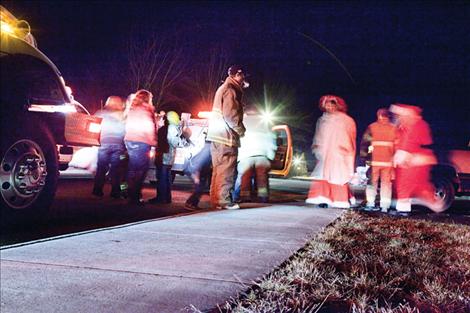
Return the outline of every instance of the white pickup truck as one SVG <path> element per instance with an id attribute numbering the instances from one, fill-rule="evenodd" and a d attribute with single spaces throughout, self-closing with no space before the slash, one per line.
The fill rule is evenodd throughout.
<path id="1" fill-rule="evenodd" d="M 198 154 L 202 149 L 204 145 L 209 121 L 208 116 L 209 112 L 200 112 L 197 118 L 189 118 L 187 124 L 190 129 L 190 137 L 186 146 L 176 148 L 175 162 L 172 168 L 173 176 L 177 174 L 184 175 L 192 158 Z M 286 125 L 273 125 L 272 130 L 276 137 L 277 149 L 275 157 L 272 163 L 272 168 L 270 172 L 270 175 L 278 177 L 286 177 L 289 173 L 293 157 L 293 146 L 291 133 L 289 127 Z M 151 166 L 146 179 L 151 182 L 155 182 L 155 167 L 153 157 L 151 160 Z M 154 154 L 154 149 L 151 155 L 152 157 Z"/>

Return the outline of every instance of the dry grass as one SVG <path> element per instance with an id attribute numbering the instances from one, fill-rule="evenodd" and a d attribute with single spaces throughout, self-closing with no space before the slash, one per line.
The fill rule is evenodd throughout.
<path id="1" fill-rule="evenodd" d="M 223 312 L 380 312 L 470 312 L 470 226 L 442 224 L 416 220 L 385 217 L 372 217 L 355 212 L 348 212 L 320 235 L 309 242 L 305 247 L 282 266 L 257 283 L 238 299 L 231 300 L 215 311 Z"/>

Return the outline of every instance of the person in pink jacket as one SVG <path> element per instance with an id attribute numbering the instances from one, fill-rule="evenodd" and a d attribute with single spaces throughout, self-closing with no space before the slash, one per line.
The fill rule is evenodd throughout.
<path id="1" fill-rule="evenodd" d="M 317 122 L 316 129 L 312 146 L 312 150 L 316 158 L 317 162 L 312 174 L 313 180 L 311 185 L 306 203 L 321 206 L 328 206 L 342 208 L 349 208 L 350 191 L 348 183 L 353 176 L 356 145 L 356 125 L 353 119 L 346 114 L 347 106 L 344 100 L 340 97 L 333 95 L 325 95 L 320 98 L 319 107 L 324 112 Z"/>
<path id="2" fill-rule="evenodd" d="M 154 114 L 154 108 L 152 102 L 152 94 L 146 90 L 138 90 L 133 99 L 129 110 L 127 114 L 126 127 L 126 133 L 124 139 L 129 156 L 128 173 L 128 178 L 129 202 L 132 204 L 142 205 L 141 196 L 141 190 L 149 165 L 150 156 L 149 154 L 151 147 L 156 145 L 156 128 Z"/>

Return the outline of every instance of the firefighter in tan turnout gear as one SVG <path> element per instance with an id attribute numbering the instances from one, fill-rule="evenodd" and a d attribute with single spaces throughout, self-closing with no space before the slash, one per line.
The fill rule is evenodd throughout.
<path id="1" fill-rule="evenodd" d="M 361 157 L 364 158 L 371 153 L 370 167 L 371 165 L 371 177 L 366 189 L 366 198 L 367 202 L 366 207 L 367 210 L 374 210 L 375 206 L 375 202 L 379 180 L 380 180 L 380 207 L 382 211 L 387 212 L 391 204 L 392 192 L 393 158 L 395 150 L 394 147 L 397 135 L 396 128 L 390 121 L 389 117 L 390 113 L 387 109 L 382 108 L 377 111 L 377 121 L 369 125 L 363 136 L 361 146 Z"/>
<path id="2" fill-rule="evenodd" d="M 207 141 L 211 141 L 211 150 L 213 170 L 210 191 L 211 204 L 213 208 L 222 209 L 239 209 L 238 204 L 234 203 L 231 198 L 231 192 L 234 186 L 234 182 L 236 175 L 237 158 L 240 145 L 240 137 L 244 136 L 245 130 L 243 123 L 243 107 L 242 102 L 243 88 L 249 87 L 245 79 L 245 73 L 240 66 L 234 65 L 228 69 L 228 76 L 225 81 L 218 89 L 215 95 L 213 105 L 207 136 Z"/>

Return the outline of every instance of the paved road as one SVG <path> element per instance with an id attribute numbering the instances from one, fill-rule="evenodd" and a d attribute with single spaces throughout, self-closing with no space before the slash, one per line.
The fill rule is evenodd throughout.
<path id="1" fill-rule="evenodd" d="M 90 173 L 83 171 L 71 170 L 62 175 L 56 197 L 49 216 L 42 221 L 35 220 L 30 223 L 22 223 L 10 229 L 1 229 L 0 246 L 54 236 L 119 225 L 156 218 L 172 216 L 189 213 L 184 209 L 183 204 L 192 189 L 191 181 L 185 177 L 177 176 L 174 187 L 173 195 L 174 203 L 170 205 L 148 205 L 143 208 L 129 207 L 125 200 L 115 200 L 108 197 L 98 198 L 91 196 L 92 182 Z M 310 184 L 309 180 L 287 179 L 270 179 L 271 191 L 271 198 L 274 203 L 283 203 L 296 201 L 301 202 L 305 199 Z M 412 218 L 420 218 L 446 222 L 461 223 L 470 225 L 470 200 L 463 198 L 455 202 L 453 208 L 444 214 L 433 214 L 425 209 L 415 209 L 416 214 Z M 147 185 L 144 189 L 144 198 L 152 198 L 155 193 L 153 186 Z M 208 208 L 208 195 L 204 195 L 201 204 L 202 208 Z M 356 189 L 356 195 L 360 201 L 363 197 L 363 191 Z M 104 191 L 109 192 L 108 185 Z"/>
<path id="2" fill-rule="evenodd" d="M 129 207 L 125 200 L 113 200 L 107 197 L 101 199 L 90 196 L 92 181 L 86 176 L 74 175 L 61 180 L 60 187 L 50 215 L 44 222 L 22 225 L 2 235 L 2 249 L 0 253 L 1 312 L 172 312 L 185 311 L 191 305 L 203 310 L 209 309 L 244 290 L 254 281 L 269 272 L 305 244 L 308 239 L 339 216 L 342 211 L 335 209 L 313 209 L 302 204 L 309 186 L 309 181 L 271 179 L 273 203 L 267 205 L 245 204 L 237 211 L 203 211 L 189 214 L 182 206 L 191 189 L 190 180 L 178 177 L 175 185 L 174 204 L 165 206 L 149 205 L 143 208 Z M 437 215 L 418 208 L 413 217 L 470 224 L 469 200 L 461 199 L 449 213 Z M 143 198 L 151 198 L 154 194 L 153 186 L 146 186 Z M 208 207 L 207 194 L 203 199 L 202 205 Z"/>
<path id="3" fill-rule="evenodd" d="M 37 220 L 19 223 L 7 229 L 1 229 L 0 246 L 43 238 L 82 231 L 124 224 L 156 218 L 172 216 L 189 213 L 183 206 L 192 189 L 192 182 L 186 177 L 177 176 L 172 194 L 174 202 L 170 205 L 147 205 L 143 208 L 129 206 L 126 200 L 116 200 L 106 196 L 98 198 L 91 195 L 93 182 L 89 173 L 82 171 L 71 171 L 62 176 L 56 196 L 49 215 L 41 221 Z M 272 196 L 273 202 L 280 203 L 299 201 L 303 201 L 308 188 L 308 182 L 301 182 L 300 186 L 294 185 L 290 187 L 282 179 L 283 185 L 275 181 Z M 148 199 L 155 196 L 154 186 L 146 185 L 143 191 L 143 198 Z M 209 209 L 209 198 L 207 194 L 202 197 L 201 208 Z M 105 186 L 105 194 L 109 195 L 110 187 Z"/>

